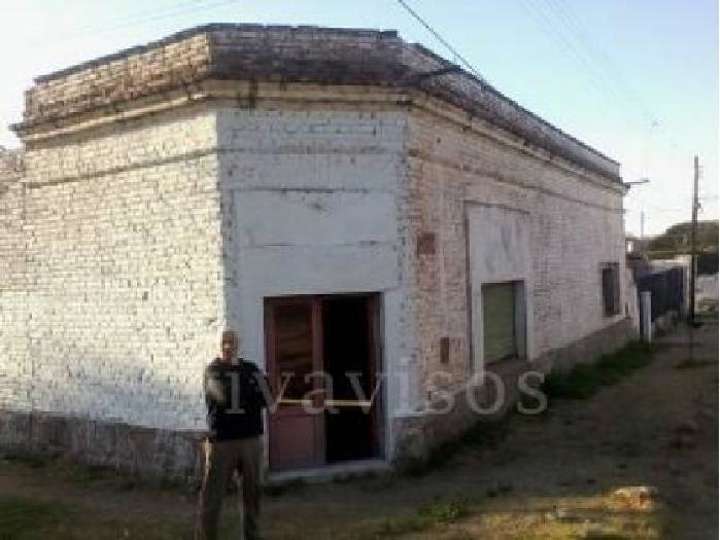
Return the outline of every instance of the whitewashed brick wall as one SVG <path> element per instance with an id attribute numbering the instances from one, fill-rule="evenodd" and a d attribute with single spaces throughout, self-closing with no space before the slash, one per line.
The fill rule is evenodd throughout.
<path id="1" fill-rule="evenodd" d="M 589 173 L 536 149 L 524 150 L 496 130 L 485 127 L 485 132 L 511 141 L 501 142 L 424 111 L 416 110 L 410 116 L 409 153 L 410 200 L 415 242 L 422 233 L 436 234 L 436 254 L 416 256 L 414 274 L 417 286 L 412 298 L 412 309 L 417 318 L 419 349 L 425 376 L 433 370 L 451 371 L 457 384 L 467 379 L 469 366 L 466 270 L 466 246 L 463 203 L 474 202 L 518 210 L 530 216 L 532 273 L 532 325 L 529 329 L 534 359 L 570 344 L 619 321 L 624 317 L 624 306 L 619 316 L 605 317 L 603 313 L 601 277 L 601 263 L 619 262 L 622 281 L 625 275 L 622 188 L 595 174 Z M 440 338 L 450 336 L 451 357 L 449 365 L 440 364 Z"/>
<path id="2" fill-rule="evenodd" d="M 69 136 L 46 147 L 29 148 L 25 156 L 24 186 L 2 197 L 18 219 L 10 233 L 11 241 L 0 244 L 0 260 L 15 259 L 12 275 L 4 275 L 0 291 L 1 346 L 4 375 L 0 380 L 3 409 L 29 409 L 161 428 L 190 429 L 203 428 L 204 414 L 200 382 L 202 370 L 217 348 L 216 335 L 224 316 L 220 254 L 220 231 L 215 113 L 196 107 Z"/>
<path id="3" fill-rule="evenodd" d="M 228 317 L 241 331 L 244 356 L 265 368 L 265 346 L 263 320 L 263 298 L 303 294 L 381 293 L 383 309 L 383 371 L 388 375 L 385 411 L 391 419 L 401 406 L 397 384 L 402 359 L 414 355 L 414 319 L 408 311 L 408 261 L 404 258 L 407 233 L 405 218 L 405 151 L 407 116 L 403 110 L 379 110 L 360 103 L 353 111 L 329 104 L 284 111 L 222 109 L 217 113 L 223 198 L 229 203 L 225 216 Z M 392 436 L 388 433 L 388 455 L 392 454 Z"/>
<path id="4" fill-rule="evenodd" d="M 411 405 L 419 403 L 428 372 L 450 370 L 457 384 L 467 379 L 469 365 L 464 202 L 473 201 L 521 210 L 531 216 L 533 351 L 535 358 L 600 330 L 623 317 L 603 317 L 599 264 L 616 260 L 624 268 L 621 193 L 615 188 L 601 186 L 602 180 L 479 135 L 423 111 L 341 110 L 330 106 L 298 111 L 188 108 L 122 125 L 93 130 L 59 145 L 27 150 L 24 185 L 16 184 L 1 197 L 5 216 L 17 216 L 3 245 L 8 276 L 0 293 L 2 348 L 7 360 L 0 388 L 3 408 L 44 410 L 168 429 L 203 428 L 200 376 L 203 365 L 215 352 L 217 330 L 227 320 L 241 330 L 245 356 L 264 366 L 262 297 L 273 295 L 381 291 L 385 299 L 385 369 L 406 369 L 415 387 L 410 389 Z M 416 240 L 425 232 L 436 234 L 435 254 L 418 255 Z M 450 337 L 450 363 L 440 365 L 440 339 Z M 398 409 L 399 388 L 389 386 L 390 416 Z"/>
<path id="5" fill-rule="evenodd" d="M 27 381 L 23 374 L 23 366 L 19 359 L 26 356 L 26 342 L 24 329 L 25 315 L 25 284 L 27 280 L 25 249 L 26 242 L 23 233 L 23 206 L 22 163 L 18 156 L 0 149 L 0 296 L 6 300 L 0 304 L 0 404 L 12 402 L 14 407 L 21 409 L 29 409 Z"/>

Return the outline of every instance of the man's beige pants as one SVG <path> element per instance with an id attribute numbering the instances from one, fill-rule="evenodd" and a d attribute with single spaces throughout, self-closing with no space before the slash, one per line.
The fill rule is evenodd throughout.
<path id="1" fill-rule="evenodd" d="M 237 471 L 242 494 L 241 511 L 243 518 L 243 531 L 245 540 L 255 540 L 259 538 L 258 523 L 260 508 L 260 481 L 261 437 L 212 442 L 206 441 L 204 445 L 206 456 L 204 476 L 199 499 L 195 536 L 196 540 L 216 540 L 219 517 L 228 480 Z"/>

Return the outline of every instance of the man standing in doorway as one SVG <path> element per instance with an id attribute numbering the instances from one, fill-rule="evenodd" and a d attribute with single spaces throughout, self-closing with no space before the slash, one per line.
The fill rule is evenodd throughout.
<path id="1" fill-rule="evenodd" d="M 206 368 L 204 374 L 204 386 L 209 433 L 205 446 L 206 455 L 204 475 L 200 494 L 195 536 L 197 540 L 216 540 L 218 523 L 227 482 L 236 470 L 241 481 L 242 493 L 243 532 L 245 540 L 255 540 L 259 538 L 258 522 L 260 507 L 260 478 L 263 424 L 262 409 L 267 407 L 268 401 L 263 390 L 268 391 L 267 380 L 254 364 L 248 362 L 237 356 L 239 341 L 237 333 L 232 330 L 224 330 L 221 340 L 221 356 L 213 360 Z"/>

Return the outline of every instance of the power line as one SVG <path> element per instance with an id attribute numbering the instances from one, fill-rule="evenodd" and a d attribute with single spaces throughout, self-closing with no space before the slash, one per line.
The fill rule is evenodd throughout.
<path id="1" fill-rule="evenodd" d="M 565 0 L 544 0 L 551 10 L 555 12 L 558 20 L 564 23 L 569 32 L 573 36 L 590 59 L 598 60 L 602 70 L 609 78 L 614 80 L 615 84 L 623 90 L 628 100 L 634 102 L 641 110 L 649 124 L 659 124 L 658 120 L 636 93 L 620 71 L 604 50 L 593 43 L 582 20 L 577 16 Z"/>
<path id="2" fill-rule="evenodd" d="M 592 58 L 577 47 L 574 35 L 567 30 L 564 26 L 560 28 L 551 16 L 540 4 L 536 4 L 531 0 L 520 0 L 520 4 L 535 21 L 539 29 L 547 35 L 549 39 L 559 45 L 560 50 L 586 74 L 585 79 L 589 87 L 593 89 L 598 96 L 602 98 L 608 111 L 614 111 L 621 108 L 626 99 L 620 94 L 618 85 L 612 83 L 604 72 L 593 62 Z M 633 130 L 637 127 L 630 119 L 631 115 L 626 113 L 618 117 L 621 122 L 627 125 L 628 129 Z M 644 172 L 636 176 L 646 176 L 648 173 Z"/>
<path id="3" fill-rule="evenodd" d="M 679 148 L 680 146 L 664 125 L 634 89 L 622 72 L 610 58 L 603 48 L 594 43 L 581 18 L 576 15 L 571 6 L 566 0 L 543 0 L 561 24 L 593 65 L 597 65 L 597 72 L 602 73 L 602 84 L 609 84 L 613 91 L 642 116 L 650 129 L 658 128 L 662 131 L 667 143 L 672 147 Z"/>
<path id="4" fill-rule="evenodd" d="M 538 0 L 537 4 L 532 0 L 521 0 L 521 4 L 538 23 L 542 31 L 547 34 L 563 48 L 569 57 L 573 58 L 588 76 L 589 85 L 604 96 L 613 109 L 622 109 L 626 113 L 619 116 L 620 121 L 633 130 L 637 128 L 631 117 L 637 117 L 644 129 L 644 172 L 639 176 L 646 176 L 649 165 L 649 153 L 655 155 L 649 148 L 660 144 L 673 153 L 680 152 L 682 147 L 653 112 L 648 107 L 604 50 L 593 43 L 582 21 L 573 11 L 566 0 Z M 625 164 L 625 170 L 631 169 Z M 654 136 L 659 135 L 662 141 Z"/>
<path id="5" fill-rule="evenodd" d="M 477 69 L 460 54 L 457 50 L 423 19 L 420 15 L 407 5 L 407 3 L 403 0 L 397 0 L 398 3 L 414 18 L 422 25 L 441 43 L 452 53 L 454 57 L 458 60 L 482 82 L 487 84 L 487 81 Z"/>
<path id="6" fill-rule="evenodd" d="M 610 93 L 604 88 L 599 87 L 596 83 L 600 78 L 595 72 L 594 68 L 577 50 L 568 38 L 562 33 L 557 31 L 553 32 L 549 29 L 555 25 L 547 14 L 536 4 L 529 0 L 521 0 L 521 4 L 524 8 L 536 22 L 541 31 L 547 35 L 550 40 L 557 42 L 566 53 L 568 57 L 574 61 L 585 71 L 592 77 L 588 79 L 588 83 L 600 94 L 604 94 L 611 102 L 614 98 L 610 95 L 614 90 L 610 87 Z"/>

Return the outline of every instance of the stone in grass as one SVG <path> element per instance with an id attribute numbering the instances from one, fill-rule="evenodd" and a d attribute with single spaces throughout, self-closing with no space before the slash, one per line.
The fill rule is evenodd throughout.
<path id="1" fill-rule="evenodd" d="M 613 504 L 617 509 L 628 510 L 639 510 L 646 511 L 654 509 L 657 505 L 659 494 L 657 488 L 653 486 L 628 486 L 617 489 L 612 493 L 611 497 Z"/>

